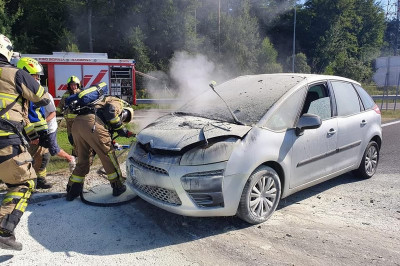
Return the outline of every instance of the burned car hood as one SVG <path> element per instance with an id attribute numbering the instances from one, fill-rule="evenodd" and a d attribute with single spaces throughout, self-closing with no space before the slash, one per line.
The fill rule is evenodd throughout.
<path id="1" fill-rule="evenodd" d="M 230 137 L 232 136 L 242 138 L 252 127 L 213 120 L 205 118 L 192 116 L 169 114 L 158 119 L 146 127 L 137 136 L 137 141 L 144 145 L 149 145 L 153 149 L 177 151 L 181 150 L 186 146 L 200 142 L 204 142 L 217 137 Z"/>

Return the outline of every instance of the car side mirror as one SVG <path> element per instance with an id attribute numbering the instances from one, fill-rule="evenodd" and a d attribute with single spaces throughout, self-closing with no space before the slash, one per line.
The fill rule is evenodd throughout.
<path id="1" fill-rule="evenodd" d="M 307 114 L 303 114 L 300 118 L 295 129 L 296 135 L 299 136 L 303 135 L 305 129 L 315 129 L 320 127 L 322 123 L 322 122 L 321 118 L 317 115 L 313 114 L 309 114 L 305 113 Z"/>

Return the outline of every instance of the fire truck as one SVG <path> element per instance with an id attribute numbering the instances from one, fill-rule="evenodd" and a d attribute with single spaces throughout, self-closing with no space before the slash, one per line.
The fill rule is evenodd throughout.
<path id="1" fill-rule="evenodd" d="M 19 57 L 30 57 L 35 59 L 43 65 L 45 75 L 41 77 L 42 86 L 47 87 L 49 92 L 54 98 L 56 105 L 67 89 L 67 79 L 73 75 L 78 77 L 81 81 L 82 88 L 87 88 L 94 84 L 101 82 L 106 82 L 108 86 L 108 95 L 116 96 L 132 104 L 136 105 L 135 65 L 135 59 L 109 59 L 107 53 L 85 53 L 63 52 L 54 52 L 50 55 L 42 54 L 23 54 Z M 16 65 L 18 57 L 12 63 Z"/>

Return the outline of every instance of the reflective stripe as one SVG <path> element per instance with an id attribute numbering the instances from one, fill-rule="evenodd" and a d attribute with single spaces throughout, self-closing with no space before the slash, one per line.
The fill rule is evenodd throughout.
<path id="1" fill-rule="evenodd" d="M 71 175 L 71 176 L 69 180 L 76 183 L 83 183 L 84 179 L 84 177 L 76 176 L 78 175 Z"/>
<path id="2" fill-rule="evenodd" d="M 0 93 L 0 101 L 1 103 L 0 110 L 4 109 L 8 105 L 15 101 L 16 98 L 17 100 L 18 95 L 7 94 L 5 93 Z M 9 112 L 6 112 L 2 117 L 8 120 L 10 120 Z M 18 99 L 17 103 L 22 104 L 22 98 Z"/>
<path id="3" fill-rule="evenodd" d="M 15 208 L 17 210 L 22 211 L 20 212 L 25 212 L 25 210 L 27 206 L 27 198 L 22 198 L 18 203 Z"/>
<path id="4" fill-rule="evenodd" d="M 114 118 L 109 121 L 111 124 L 114 124 L 119 122 L 120 121 L 120 117 L 118 116 Z"/>
<path id="5" fill-rule="evenodd" d="M 109 182 L 110 181 L 111 181 L 117 178 L 118 176 L 117 172 L 115 172 L 111 174 L 107 174 Z"/>
<path id="6" fill-rule="evenodd" d="M 81 98 L 87 94 L 93 92 L 93 91 L 97 91 L 97 87 L 92 87 L 94 88 L 90 88 L 83 91 L 79 93 L 78 98 Z"/>
<path id="7" fill-rule="evenodd" d="M 0 130 L 0 136 L 7 136 L 15 134 L 16 133 L 11 132 L 7 132 L 7 131 Z"/>
<path id="8" fill-rule="evenodd" d="M 0 93 L 0 99 L 5 99 L 11 101 L 11 102 L 15 100 L 18 96 L 18 95 L 7 94 L 5 93 Z"/>
<path id="9" fill-rule="evenodd" d="M 73 119 L 77 117 L 77 114 L 68 113 L 66 116 L 66 118 Z"/>
<path id="10" fill-rule="evenodd" d="M 32 123 L 24 127 L 24 129 L 27 135 L 29 135 L 33 130 L 34 132 L 34 123 L 33 125 Z"/>
<path id="11" fill-rule="evenodd" d="M 47 169 L 43 169 L 45 170 L 38 171 L 37 175 L 39 176 L 37 177 L 43 177 L 43 178 L 47 176 Z"/>
<path id="12" fill-rule="evenodd" d="M 117 173 L 120 178 L 122 178 L 122 174 L 117 161 L 114 156 L 114 154 L 112 151 L 108 153 L 108 156 L 113 164 L 115 169 L 116 169 Z"/>
<path id="13" fill-rule="evenodd" d="M 87 94 L 97 90 L 102 89 L 102 87 L 106 86 L 107 84 L 104 82 L 99 83 L 98 85 L 91 88 L 86 89 L 79 93 L 78 98 L 81 98 Z"/>
<path id="14" fill-rule="evenodd" d="M 20 192 L 10 192 L 6 194 L 2 202 L 2 204 L 6 204 L 13 201 L 13 199 L 21 199 L 24 195 L 24 193 Z"/>
<path id="15" fill-rule="evenodd" d="M 33 180 L 29 180 L 27 181 L 30 192 L 31 190 L 32 192 L 35 187 L 35 181 Z"/>
<path id="16" fill-rule="evenodd" d="M 38 90 L 36 94 L 37 96 L 41 98 L 43 96 L 44 92 L 44 88 L 40 85 Z"/>

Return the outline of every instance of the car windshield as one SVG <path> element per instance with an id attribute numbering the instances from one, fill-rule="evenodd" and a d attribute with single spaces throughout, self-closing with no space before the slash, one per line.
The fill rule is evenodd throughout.
<path id="1" fill-rule="evenodd" d="M 265 74 L 261 75 L 243 76 L 230 80 L 215 87 L 215 89 L 227 103 L 240 122 L 249 125 L 256 124 L 279 98 L 291 88 L 304 79 L 304 77 L 287 74 Z M 176 114 L 198 116 L 228 122 L 235 123 L 234 119 L 225 104 L 211 88 L 191 100 L 177 111 Z"/>

